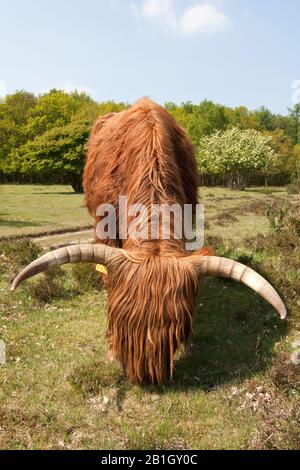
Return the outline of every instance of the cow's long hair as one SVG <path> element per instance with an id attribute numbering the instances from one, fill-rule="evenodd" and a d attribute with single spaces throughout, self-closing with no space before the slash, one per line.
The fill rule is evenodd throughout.
<path id="1" fill-rule="evenodd" d="M 108 338 L 112 355 L 120 361 L 130 380 L 140 383 L 162 383 L 172 376 L 174 355 L 179 345 L 186 342 L 191 331 L 197 288 L 197 275 L 191 265 L 183 263 L 181 258 L 185 253 L 184 240 L 162 240 L 159 235 L 157 240 L 117 239 L 96 241 L 125 248 L 127 255 L 121 256 L 108 266 L 106 285 L 108 293 Z M 117 209 L 119 196 L 127 196 L 128 204 L 142 203 L 148 208 L 153 204 L 197 204 L 198 177 L 193 148 L 185 133 L 166 110 L 147 99 L 143 99 L 130 108 L 118 114 L 112 114 L 102 117 L 94 126 L 88 146 L 88 156 L 84 174 L 85 201 L 97 224 L 100 218 L 95 215 L 99 204 L 110 203 Z"/>
<path id="2" fill-rule="evenodd" d="M 172 375 L 174 356 L 179 345 L 186 342 L 191 331 L 197 287 L 197 277 L 191 265 L 182 263 L 175 257 L 146 256 L 137 262 L 123 258 L 113 264 L 107 285 L 108 293 L 108 337 L 112 354 L 120 361 L 128 377 L 133 381 L 139 383 L 162 383 L 170 379 Z"/>

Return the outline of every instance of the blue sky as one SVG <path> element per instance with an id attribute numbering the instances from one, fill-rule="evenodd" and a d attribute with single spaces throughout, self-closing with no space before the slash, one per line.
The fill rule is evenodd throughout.
<path id="1" fill-rule="evenodd" d="M 230 106 L 245 105 L 252 109 L 265 105 L 275 112 L 285 113 L 288 107 L 292 107 L 292 84 L 300 78 L 299 46 L 300 42 L 300 0 L 130 0 L 0 0 L 0 54 L 0 94 L 9 93 L 17 89 L 24 89 L 39 93 L 54 87 L 70 90 L 74 88 L 87 91 L 98 101 L 111 99 L 132 102 L 142 96 L 148 96 L 161 103 L 168 101 L 180 102 L 189 100 L 196 103 L 206 98 Z"/>

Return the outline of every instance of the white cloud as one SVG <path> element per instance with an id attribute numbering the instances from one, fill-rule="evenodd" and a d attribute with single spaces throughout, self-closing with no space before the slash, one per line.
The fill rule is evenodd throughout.
<path id="1" fill-rule="evenodd" d="M 208 34 L 220 32 L 225 30 L 230 26 L 231 22 L 227 15 L 215 6 L 211 4 L 207 1 L 188 6 L 180 15 L 176 15 L 174 0 L 144 0 L 140 6 L 135 3 L 131 3 L 130 5 L 137 18 L 151 22 L 166 30 L 183 35 L 204 34 Z"/>
<path id="2" fill-rule="evenodd" d="M 179 28 L 181 33 L 185 35 L 190 35 L 200 33 L 207 34 L 220 32 L 225 30 L 229 27 L 231 23 L 229 19 L 223 12 L 219 10 L 213 5 L 207 3 L 190 6 L 186 9 L 182 15 L 179 21 Z"/>
<path id="3" fill-rule="evenodd" d="M 151 21 L 167 30 L 171 31 L 175 31 L 177 28 L 177 19 L 174 10 L 173 0 L 144 0 L 141 6 L 139 7 L 134 3 L 129 4 L 138 18 L 145 19 Z"/>
<path id="4" fill-rule="evenodd" d="M 0 98 L 4 98 L 7 94 L 7 87 L 5 82 L 1 80 L 0 81 Z"/>

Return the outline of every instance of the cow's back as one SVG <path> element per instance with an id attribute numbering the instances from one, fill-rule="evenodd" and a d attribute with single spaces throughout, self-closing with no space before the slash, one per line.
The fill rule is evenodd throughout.
<path id="1" fill-rule="evenodd" d="M 113 113 L 100 118 L 93 127 L 88 146 L 87 159 L 83 180 L 86 204 L 92 216 L 96 218 L 96 211 L 99 204 L 109 203 L 118 208 L 119 196 L 127 196 L 128 204 L 141 203 L 147 205 L 154 203 L 174 203 L 195 205 L 197 201 L 198 174 L 192 145 L 184 132 L 166 110 L 148 99 L 144 98 L 128 109 L 117 114 Z"/>

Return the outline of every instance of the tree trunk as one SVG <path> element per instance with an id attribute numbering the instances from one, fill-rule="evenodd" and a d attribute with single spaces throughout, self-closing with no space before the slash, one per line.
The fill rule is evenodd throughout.
<path id="1" fill-rule="evenodd" d="M 73 174 L 69 174 L 69 177 L 70 183 L 73 189 L 76 193 L 83 193 L 82 178 L 82 176 L 81 175 Z"/>
<path id="2" fill-rule="evenodd" d="M 228 175 L 227 180 L 227 186 L 232 190 L 237 190 L 244 191 L 247 186 L 247 179 L 245 176 L 238 173 L 232 173 Z"/>

